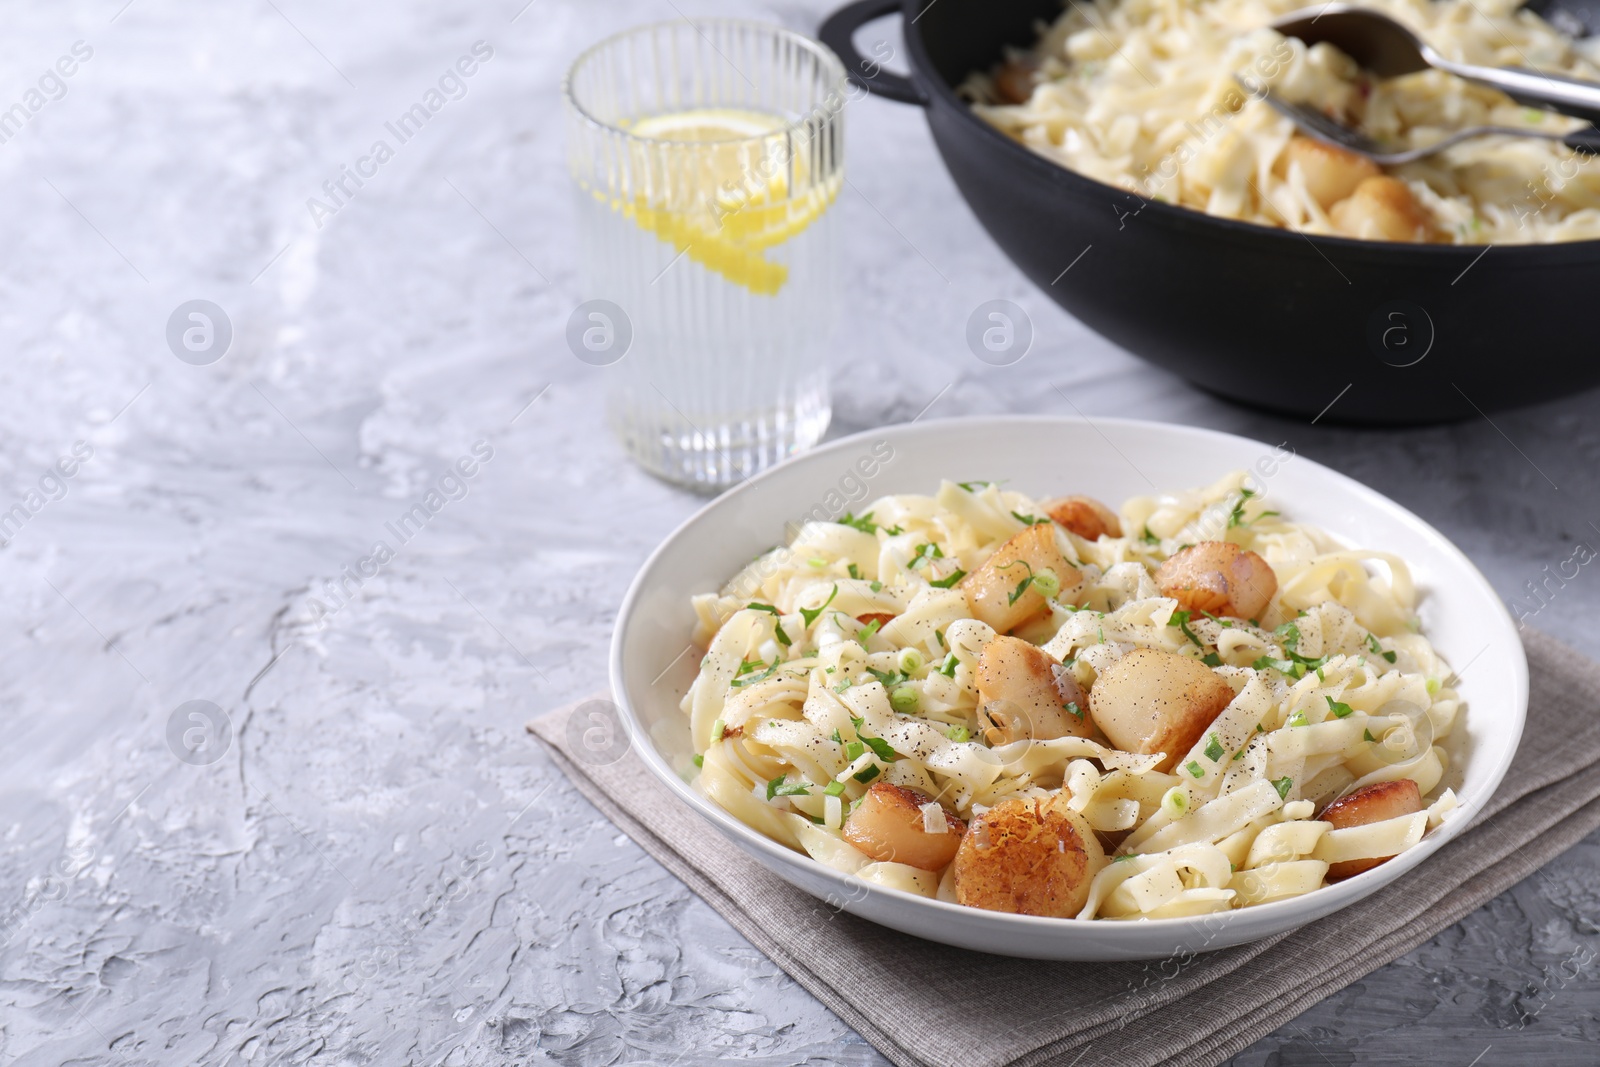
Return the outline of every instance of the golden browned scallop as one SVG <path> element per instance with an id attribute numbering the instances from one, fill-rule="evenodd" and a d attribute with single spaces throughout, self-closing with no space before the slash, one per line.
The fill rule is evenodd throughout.
<path id="1" fill-rule="evenodd" d="M 1140 647 L 1121 657 L 1096 678 L 1089 697 L 1094 722 L 1117 749 L 1130 752 L 1167 754 L 1157 768 L 1168 772 L 1190 749 L 1235 696 L 1231 687 L 1196 658 Z"/>
<path id="2" fill-rule="evenodd" d="M 1123 535 L 1119 518 L 1109 507 L 1099 501 L 1087 496 L 1070 496 L 1046 502 L 1043 507 L 1050 518 L 1078 536 L 1093 542 L 1105 534 L 1115 538 Z"/>
<path id="3" fill-rule="evenodd" d="M 1426 212 L 1403 181 L 1386 175 L 1364 179 L 1349 196 L 1334 204 L 1329 211 L 1329 216 L 1335 227 L 1346 236 L 1404 242 L 1427 242 L 1431 235 L 1431 224 Z"/>
<path id="4" fill-rule="evenodd" d="M 1045 740 L 1066 736 L 1089 737 L 1088 703 L 1079 684 L 1053 657 L 1028 641 L 1008 636 L 998 636 L 985 647 L 976 670 L 981 719 L 989 722 L 985 736 L 991 746 L 1026 738 Z"/>
<path id="5" fill-rule="evenodd" d="M 1026 103 L 1032 94 L 1037 66 L 1030 60 L 1022 58 L 1014 58 L 1008 60 L 997 68 L 992 79 L 996 93 L 1002 103 L 1017 105 Z"/>
<path id="6" fill-rule="evenodd" d="M 1006 799 L 974 819 L 955 856 L 953 874 L 957 900 L 963 905 L 1008 913 L 1066 918 L 1075 916 L 1085 905 L 1093 878 L 1107 863 L 1104 850 L 1084 817 L 1068 808 L 1068 795 L 1059 792 L 1047 799 Z"/>
<path id="7" fill-rule="evenodd" d="M 941 871 L 954 857 L 967 827 L 965 822 L 941 806 L 946 828 L 942 833 L 929 833 L 922 809 L 932 799 L 919 791 L 880 781 L 871 787 L 845 821 L 842 836 L 858 850 L 878 861 L 904 863 L 927 871 Z"/>
<path id="8" fill-rule="evenodd" d="M 1378 166 L 1366 157 L 1311 138 L 1297 135 L 1291 138 L 1285 151 L 1290 166 L 1299 165 L 1307 190 L 1324 210 L 1349 197 L 1365 179 L 1382 175 Z"/>
<path id="9" fill-rule="evenodd" d="M 1054 574 L 1060 584 L 1059 599 L 1070 603 L 1071 595 L 1082 585 L 1082 575 L 1059 551 L 1053 524 L 1039 523 L 1016 534 L 999 547 L 979 569 L 961 580 L 960 586 L 966 592 L 973 616 L 1004 634 L 1025 622 L 1048 613 L 1047 601 L 1030 582 L 1020 595 L 1015 592 L 1025 580 L 1047 571 Z"/>
<path id="10" fill-rule="evenodd" d="M 1424 810 L 1420 790 L 1416 782 L 1409 778 L 1367 785 L 1333 801 L 1324 810 L 1318 818 L 1339 829 L 1365 825 L 1397 818 Z M 1331 864 L 1326 876 L 1330 882 L 1346 879 L 1383 863 L 1392 856 L 1343 861 Z"/>
<path id="11" fill-rule="evenodd" d="M 1164 595 L 1176 599 L 1182 609 L 1244 619 L 1258 619 L 1277 590 L 1277 579 L 1271 566 L 1259 555 L 1228 542 L 1206 541 L 1183 549 L 1164 562 L 1155 573 L 1155 580 Z"/>

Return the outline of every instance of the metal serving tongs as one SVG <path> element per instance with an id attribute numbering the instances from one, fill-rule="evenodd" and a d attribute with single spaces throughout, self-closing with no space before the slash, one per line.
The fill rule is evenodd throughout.
<path id="1" fill-rule="evenodd" d="M 1360 154 L 1383 166 L 1397 166 L 1427 157 L 1468 139 L 1493 134 L 1558 141 L 1577 151 L 1590 154 L 1600 154 L 1600 131 L 1591 125 L 1569 133 L 1562 133 L 1517 127 L 1482 125 L 1463 128 L 1430 145 L 1406 149 L 1381 143 L 1361 132 L 1335 120 L 1313 107 L 1288 102 L 1265 86 L 1243 75 L 1235 74 L 1235 80 L 1253 97 L 1262 100 L 1306 134 L 1320 141 Z"/>
<path id="2" fill-rule="evenodd" d="M 1329 3 L 1320 7 L 1298 10 L 1270 24 L 1278 33 L 1301 40 L 1309 46 L 1324 41 L 1344 52 L 1366 70 L 1384 79 L 1433 68 L 1500 90 L 1521 104 L 1556 111 L 1594 123 L 1600 122 L 1600 84 L 1516 67 L 1496 68 L 1459 63 L 1446 59 L 1402 24 L 1379 12 L 1347 4 Z"/>

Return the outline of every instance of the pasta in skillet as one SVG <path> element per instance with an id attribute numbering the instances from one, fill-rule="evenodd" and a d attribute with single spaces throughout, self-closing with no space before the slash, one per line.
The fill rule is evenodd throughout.
<path id="1" fill-rule="evenodd" d="M 693 598 L 705 658 L 683 702 L 703 793 L 766 836 L 867 882 L 989 910 L 1080 919 L 1162 918 L 1220 911 L 1296 896 L 1361 872 L 1411 847 L 1455 810 L 1442 747 L 1462 708 L 1445 663 L 1416 628 L 1413 585 L 1403 560 L 1382 552 L 1351 550 L 1268 509 L 1239 471 L 1204 489 L 1126 501 L 1119 514 L 1084 496 L 1041 502 L 993 484 L 943 482 L 933 496 L 887 495 L 861 515 L 803 525 L 790 544 L 759 556 L 719 592 Z"/>
<path id="2" fill-rule="evenodd" d="M 1418 162 L 1386 168 L 1297 134 L 1290 122 L 1241 89 L 1235 73 L 1295 103 L 1309 103 L 1384 143 L 1406 148 L 1429 146 L 1457 128 L 1482 124 L 1567 133 L 1584 125 L 1583 121 L 1521 106 L 1503 93 L 1433 70 L 1388 80 L 1376 79 L 1326 42 L 1311 47 L 1268 28 L 1269 23 L 1309 4 L 1304 0 L 1087 0 L 1071 3 L 1030 52 L 1018 53 L 994 72 L 974 74 L 963 86 L 980 116 L 1042 155 L 1101 182 L 1209 214 L 1310 233 L 1390 240 L 1474 244 L 1539 243 L 1600 238 L 1600 167 L 1558 142 L 1497 135 L 1472 139 Z M 1553 26 L 1514 0 L 1371 0 L 1365 4 L 1400 21 L 1449 58 L 1487 66 L 1515 66 L 1600 81 L 1595 40 L 1570 36 L 1580 25 Z"/>

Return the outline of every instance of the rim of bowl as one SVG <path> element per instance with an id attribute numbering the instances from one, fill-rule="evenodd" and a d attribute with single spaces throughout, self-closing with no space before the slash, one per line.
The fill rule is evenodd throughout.
<path id="1" fill-rule="evenodd" d="M 628 37 L 679 27 L 685 22 L 698 31 L 701 26 L 730 26 L 766 32 L 788 40 L 813 56 L 827 75 L 827 91 L 842 92 L 847 82 L 847 75 L 842 62 L 832 50 L 813 39 L 777 23 L 736 17 L 709 17 L 705 18 L 664 20 L 632 26 L 608 35 L 583 50 L 572 62 L 562 77 L 561 94 L 566 104 L 591 127 L 646 144 L 734 144 L 791 134 L 802 128 L 821 105 L 814 106 L 793 119 L 785 119 L 782 125 L 759 134 L 718 139 L 713 141 L 690 141 L 671 138 L 643 137 L 628 129 L 600 119 L 579 101 L 572 87 L 573 75 L 602 50 Z"/>
<path id="2" fill-rule="evenodd" d="M 1269 240 L 1309 236 L 1302 232 L 1216 216 L 1176 205 L 1100 181 L 1037 154 L 981 118 L 937 72 L 926 49 L 920 28 L 915 25 L 919 15 L 919 0 L 902 0 L 902 32 L 912 55 L 912 70 L 908 75 L 962 114 L 964 121 L 982 128 L 989 140 L 1014 161 L 1024 161 L 1028 167 L 1086 193 L 1110 193 L 1143 201 L 1141 211 L 1155 208 L 1157 215 L 1179 224 L 1213 233 L 1219 231 L 1246 239 L 1257 237 Z M 1566 258 L 1593 260 L 1600 251 L 1600 238 L 1555 242 L 1482 245 L 1428 244 L 1364 239 L 1318 234 L 1317 244 L 1326 242 L 1343 252 L 1367 251 L 1392 259 L 1397 256 L 1436 260 L 1452 256 L 1481 255 L 1486 247 L 1494 247 L 1500 254 L 1518 257 L 1542 256 L 1553 265 Z"/>
<path id="3" fill-rule="evenodd" d="M 1511 615 L 1482 572 L 1448 537 L 1404 506 L 1363 483 L 1302 455 L 1299 460 L 1435 542 L 1435 549 L 1463 569 L 1479 594 L 1495 607 L 1493 617 L 1512 647 L 1514 692 L 1512 741 L 1503 760 L 1491 769 L 1484 793 L 1460 804 L 1461 815 L 1442 824 L 1411 849 L 1368 871 L 1306 894 L 1244 908 L 1193 916 L 1122 921 L 1021 915 L 977 909 L 857 880 L 869 896 L 884 895 L 932 908 L 935 912 L 1068 937 L 1092 924 L 1098 938 L 1138 938 L 1143 930 L 1191 931 L 1211 927 L 1215 932 L 1255 921 L 1265 922 L 1305 910 L 1312 899 L 1332 904 L 1320 914 L 1331 914 L 1389 883 L 1399 880 L 1476 820 L 1476 811 L 1497 792 L 1519 747 L 1526 720 L 1529 686 L 1526 655 Z M 654 775 L 728 836 L 737 837 L 744 848 L 753 846 L 780 864 L 800 864 L 838 885 L 850 884 L 852 877 L 768 838 L 693 789 L 660 755 L 632 706 L 624 684 L 623 639 L 644 590 L 643 579 L 669 547 L 708 514 L 749 493 L 755 485 L 783 474 L 791 463 L 846 450 L 871 437 L 892 433 L 921 433 L 932 427 L 989 425 L 1010 431 L 1019 423 L 1049 423 L 1094 428 L 1106 424 L 1137 429 L 1155 429 L 1260 446 L 1253 438 L 1200 427 L 1130 418 L 1024 415 L 1016 416 L 959 416 L 871 428 L 839 439 L 777 465 L 708 502 L 683 521 L 651 552 L 632 580 L 620 606 L 608 658 L 611 689 L 633 747 Z M 1321 916 L 1290 924 L 1291 929 Z"/>

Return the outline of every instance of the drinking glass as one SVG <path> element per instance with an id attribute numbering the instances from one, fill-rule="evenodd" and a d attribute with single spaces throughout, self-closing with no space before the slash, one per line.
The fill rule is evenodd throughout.
<path id="1" fill-rule="evenodd" d="M 607 367 L 607 421 L 630 455 L 647 470 L 670 481 L 708 490 L 729 486 L 818 441 L 831 417 L 824 347 L 834 322 L 837 294 L 832 206 L 842 183 L 844 70 L 827 48 L 777 26 L 740 20 L 681 20 L 627 30 L 595 45 L 577 59 L 563 85 L 569 132 L 569 162 L 577 193 L 584 296 L 568 335 L 581 359 Z"/>

